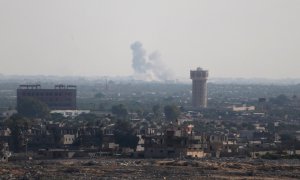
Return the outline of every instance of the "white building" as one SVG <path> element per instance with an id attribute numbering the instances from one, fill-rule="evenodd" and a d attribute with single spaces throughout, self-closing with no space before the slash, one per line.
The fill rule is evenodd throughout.
<path id="1" fill-rule="evenodd" d="M 69 117 L 73 118 L 79 116 L 81 114 L 86 114 L 90 113 L 90 110 L 53 110 L 49 113 L 53 114 L 56 113 L 61 114 L 65 117 Z"/>

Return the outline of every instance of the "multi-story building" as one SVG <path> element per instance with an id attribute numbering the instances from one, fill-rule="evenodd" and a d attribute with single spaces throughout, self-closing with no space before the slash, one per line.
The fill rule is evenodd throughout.
<path id="1" fill-rule="evenodd" d="M 75 110 L 76 108 L 76 86 L 72 85 L 55 85 L 55 89 L 43 89 L 42 90 L 41 85 L 20 85 L 18 89 L 17 90 L 17 104 L 19 105 L 20 101 L 24 98 L 28 97 L 35 98 L 43 102 L 48 105 L 48 107 L 52 110 Z"/>
<path id="2" fill-rule="evenodd" d="M 174 128 L 169 128 L 165 130 L 163 134 L 157 135 L 148 135 L 144 136 L 144 158 L 168 158 L 185 157 L 187 156 L 197 158 L 201 158 L 207 156 L 206 152 L 208 145 L 207 138 L 202 135 L 202 136 L 191 134 L 185 129 L 178 128 L 172 127 Z"/>

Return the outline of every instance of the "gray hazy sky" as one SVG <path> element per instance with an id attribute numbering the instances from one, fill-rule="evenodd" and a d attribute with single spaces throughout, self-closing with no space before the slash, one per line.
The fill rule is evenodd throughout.
<path id="1" fill-rule="evenodd" d="M 189 76 L 189 69 L 201 66 L 210 70 L 210 75 L 214 77 L 247 77 L 283 78 L 292 77 L 300 78 L 300 0 L 160 0 L 47 0 L 0 0 L 0 74 L 19 74 L 34 75 L 38 74 L 53 75 L 77 75 L 81 76 L 92 75 L 133 75 L 132 65 L 132 53 L 129 45 L 138 40 L 143 43 L 143 47 L 150 53 L 156 50 L 160 52 L 163 62 L 178 76 Z"/>

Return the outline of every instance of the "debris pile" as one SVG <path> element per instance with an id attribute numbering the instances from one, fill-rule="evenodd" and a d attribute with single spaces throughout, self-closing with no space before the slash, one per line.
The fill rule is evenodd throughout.
<path id="1" fill-rule="evenodd" d="M 201 178 L 210 179 L 296 179 L 300 179 L 300 161 L 282 161 L 278 160 L 274 161 L 256 160 L 225 159 L 205 160 L 158 160 L 136 159 L 78 159 L 56 160 L 10 162 L 0 164 L 0 179 L 71 179 L 84 179 L 88 178 L 93 179 L 173 179 L 197 179 Z"/>

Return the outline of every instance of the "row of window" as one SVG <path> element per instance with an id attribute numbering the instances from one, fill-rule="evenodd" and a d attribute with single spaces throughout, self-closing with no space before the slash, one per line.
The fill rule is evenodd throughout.
<path id="1" fill-rule="evenodd" d="M 25 96 L 72 96 L 72 93 L 70 92 L 64 92 L 66 93 L 59 92 L 59 93 L 57 92 L 53 93 L 55 92 L 22 92 L 22 95 Z"/>
<path id="2" fill-rule="evenodd" d="M 165 152 L 167 152 L 169 154 L 175 153 L 175 151 L 173 150 L 165 150 Z M 164 153 L 164 150 L 161 150 L 158 152 L 163 153 Z M 153 153 L 154 152 L 151 148 L 150 152 Z"/>
<path id="3" fill-rule="evenodd" d="M 66 143 L 68 141 L 74 141 L 74 138 L 65 138 Z"/>
<path id="4" fill-rule="evenodd" d="M 46 98 L 40 98 L 41 101 L 46 102 L 69 102 L 73 100 L 70 98 L 50 98 L 44 99 Z"/>
<path id="5" fill-rule="evenodd" d="M 48 106 L 53 107 L 73 107 L 73 105 L 69 103 L 49 103 Z"/>

